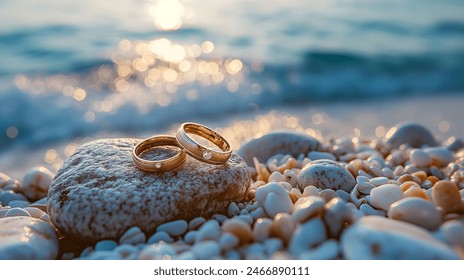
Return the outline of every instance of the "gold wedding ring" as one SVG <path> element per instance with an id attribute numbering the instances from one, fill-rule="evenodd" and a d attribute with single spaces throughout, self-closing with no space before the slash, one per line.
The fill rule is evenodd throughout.
<path id="1" fill-rule="evenodd" d="M 179 145 L 175 137 L 167 135 L 159 135 L 144 140 L 135 146 L 132 153 L 132 157 L 134 162 L 138 168 L 145 171 L 154 172 L 164 172 L 175 169 L 184 163 L 186 159 L 186 154 L 184 150 Z M 159 160 L 149 160 L 143 159 L 139 156 L 144 152 L 159 146 L 171 146 L 179 148 L 180 151 L 173 156 L 165 159 Z"/>
<path id="2" fill-rule="evenodd" d="M 185 152 L 197 160 L 211 164 L 218 165 L 226 163 L 231 155 L 231 148 L 228 142 L 217 132 L 203 125 L 190 122 L 181 124 L 176 134 L 177 141 L 181 147 L 185 149 Z M 208 148 L 194 141 L 187 133 L 190 133 L 201 137 L 209 141 L 222 150 L 220 151 Z"/>

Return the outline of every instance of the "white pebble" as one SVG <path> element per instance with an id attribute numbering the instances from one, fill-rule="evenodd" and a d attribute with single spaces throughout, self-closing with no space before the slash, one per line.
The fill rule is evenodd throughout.
<path id="1" fill-rule="evenodd" d="M 286 180 L 285 176 L 278 171 L 274 171 L 273 174 L 272 172 L 268 179 L 268 182 L 286 182 Z"/>
<path id="2" fill-rule="evenodd" d="M 375 209 L 370 205 L 366 203 L 365 203 L 361 205 L 360 204 L 359 210 L 365 215 L 372 215 L 381 216 L 385 217 L 386 215 L 386 211 L 381 209 Z"/>
<path id="3" fill-rule="evenodd" d="M 386 184 L 375 188 L 371 191 L 370 196 L 372 200 L 373 206 L 383 209 L 387 212 L 391 204 L 403 198 L 403 193 L 402 188 L 394 184 Z"/>
<path id="4" fill-rule="evenodd" d="M 409 198 L 404 198 L 392 204 L 391 205 L 387 213 L 389 218 L 403 221 L 407 222 L 423 227 L 427 229 L 432 230 L 436 229 L 442 222 L 442 215 L 437 209 L 435 205 L 431 202 L 421 198 L 417 197 L 407 197 Z"/>
<path id="5" fill-rule="evenodd" d="M 228 206 L 228 216 L 231 217 L 232 217 L 239 214 L 240 212 L 240 210 L 235 202 L 231 202 Z"/>
<path id="6" fill-rule="evenodd" d="M 114 252 L 119 254 L 120 255 L 122 259 L 135 259 L 137 254 L 139 250 L 134 245 L 130 244 L 124 244 L 120 245 L 114 249 Z"/>
<path id="7" fill-rule="evenodd" d="M 298 226 L 297 227 L 290 241 L 289 245 L 289 249 L 290 253 L 296 256 L 318 244 L 325 240 L 327 236 L 325 226 L 320 218 L 314 218 L 305 223 Z"/>
<path id="8" fill-rule="evenodd" d="M 41 216 L 40 219 L 41 220 L 42 220 L 50 224 L 51 224 L 50 220 L 50 216 L 47 214 L 45 214 Z"/>
<path id="9" fill-rule="evenodd" d="M 26 210 L 31 216 L 32 217 L 39 219 L 44 215 L 47 214 L 47 213 L 37 208 L 33 207 L 27 207 L 23 209 Z"/>
<path id="10" fill-rule="evenodd" d="M 27 198 L 23 195 L 19 193 L 17 193 L 11 190 L 0 190 L 0 204 L 4 206 L 8 205 L 11 201 L 16 200 L 20 200 L 27 201 Z"/>
<path id="11" fill-rule="evenodd" d="M 145 260 L 163 260 L 170 259 L 177 254 L 176 250 L 169 244 L 167 244 L 163 242 L 159 244 L 154 246 L 153 245 L 147 246 L 144 247 L 139 254 L 138 259 Z"/>
<path id="12" fill-rule="evenodd" d="M 25 210 L 21 208 L 11 208 L 4 214 L 4 218 L 9 217 L 15 217 L 22 216 L 31 217 L 31 216 L 28 211 Z"/>
<path id="13" fill-rule="evenodd" d="M 235 217 L 241 220 L 250 225 L 252 225 L 254 221 L 253 217 L 251 215 L 248 214 L 244 215 L 237 216 Z"/>
<path id="14" fill-rule="evenodd" d="M 184 252 L 176 256 L 175 257 L 176 260 L 195 260 L 197 259 L 194 253 L 190 251 L 185 251 L 187 252 Z"/>
<path id="15" fill-rule="evenodd" d="M 376 187 L 380 186 L 381 185 L 389 183 L 389 179 L 386 177 L 375 177 L 371 179 L 370 178 L 369 182 Z"/>
<path id="16" fill-rule="evenodd" d="M 250 214 L 251 217 L 255 220 L 260 219 L 258 218 L 263 218 L 267 217 L 267 215 L 262 207 L 258 207 L 257 209 L 253 210 Z"/>
<path id="17" fill-rule="evenodd" d="M 40 199 L 47 196 L 49 187 L 53 179 L 54 175 L 51 171 L 43 167 L 36 167 L 27 172 L 24 177 L 21 186 L 22 193 L 29 199 L 32 201 Z"/>
<path id="18" fill-rule="evenodd" d="M 288 169 L 284 171 L 284 175 L 286 179 L 287 182 L 290 183 L 295 189 L 298 185 L 298 179 L 297 174 L 292 170 Z"/>
<path id="19" fill-rule="evenodd" d="M 453 220 L 445 222 L 441 225 L 440 230 L 446 239 L 448 243 L 449 243 L 454 246 L 464 249 L 464 223 L 459 221 Z"/>
<path id="20" fill-rule="evenodd" d="M 326 202 L 322 197 L 316 196 L 306 196 L 308 197 L 303 197 L 297 200 L 294 205 L 292 209 L 292 217 L 296 222 L 302 223 L 321 212 L 323 209 Z"/>
<path id="21" fill-rule="evenodd" d="M 159 225 L 156 230 L 158 232 L 162 231 L 166 232 L 173 237 L 182 235 L 183 234 L 187 231 L 188 227 L 188 223 L 184 220 L 178 220 L 170 222 L 169 222 Z"/>
<path id="22" fill-rule="evenodd" d="M 336 159 L 336 158 L 333 154 L 325 152 L 312 151 L 308 153 L 308 157 L 311 161 L 312 160 L 326 159 L 335 161 Z"/>
<path id="23" fill-rule="evenodd" d="M 259 218 L 255 223 L 253 229 L 253 239 L 257 242 L 263 242 L 269 238 L 271 226 L 272 226 L 272 220 L 267 218 Z"/>
<path id="24" fill-rule="evenodd" d="M 336 193 L 338 196 L 339 197 L 345 201 L 345 202 L 349 201 L 350 197 L 350 194 L 347 192 L 343 190 L 340 189 L 336 191 Z"/>
<path id="25" fill-rule="evenodd" d="M 144 243 L 146 239 L 145 234 L 143 233 L 139 227 L 136 226 L 129 229 L 120 237 L 119 242 L 121 244 L 129 244 L 136 245 L 134 244 Z"/>
<path id="26" fill-rule="evenodd" d="M 419 149 L 415 148 L 417 149 L 412 149 L 409 154 L 410 162 L 419 167 L 423 167 L 428 166 L 432 164 L 432 159 L 427 153 L 420 149 Z"/>
<path id="27" fill-rule="evenodd" d="M 198 232 L 195 241 L 196 243 L 207 240 L 218 240 L 220 236 L 220 228 L 219 223 L 215 220 L 209 220 L 201 226 L 198 230 Z"/>
<path id="28" fill-rule="evenodd" d="M 219 245 L 216 241 L 210 240 L 206 240 L 208 241 L 203 241 L 194 245 L 191 250 L 198 258 L 199 259 L 207 260 L 216 257 L 220 254 L 221 250 L 220 246 Z"/>
<path id="29" fill-rule="evenodd" d="M 307 196 L 320 196 L 318 189 L 314 186 L 308 186 L 304 188 L 303 193 L 302 195 L 306 197 Z"/>
<path id="30" fill-rule="evenodd" d="M 441 167 L 443 167 L 454 161 L 454 156 L 452 152 L 444 147 L 431 147 L 423 149 L 425 150 L 423 151 L 428 154 L 432 159 L 434 163 L 436 163 Z"/>
<path id="31" fill-rule="evenodd" d="M 290 194 L 292 194 L 297 198 L 301 198 L 302 196 L 302 195 L 301 191 L 297 188 L 292 188 L 290 192 Z"/>
<path id="32" fill-rule="evenodd" d="M 263 244 L 264 246 L 264 250 L 267 255 L 271 255 L 280 250 L 284 247 L 282 240 L 278 238 L 268 238 L 270 239 L 266 239 Z"/>
<path id="33" fill-rule="evenodd" d="M 340 247 L 338 243 L 334 239 L 330 239 L 326 241 L 325 241 L 314 249 L 310 250 L 304 252 L 299 255 L 299 258 L 305 260 L 332 260 L 337 258 L 339 254 L 340 250 Z"/>
<path id="34" fill-rule="evenodd" d="M 283 194 L 278 194 L 274 192 L 270 192 L 266 197 L 266 199 L 263 205 L 262 205 L 265 211 L 270 217 L 274 218 L 277 214 L 282 213 L 290 213 L 292 209 L 293 204 L 291 199 L 290 198 L 287 193 Z"/>
<path id="35" fill-rule="evenodd" d="M 391 179 L 395 176 L 392 170 L 388 167 L 384 167 L 383 169 L 382 167 L 382 172 L 384 175 L 386 177 L 390 179 Z"/>
<path id="36" fill-rule="evenodd" d="M 243 248 L 245 253 L 249 259 L 256 259 L 257 256 L 261 256 L 264 255 L 265 251 L 263 244 L 259 243 L 252 243 Z"/>
<path id="37" fill-rule="evenodd" d="M 14 200 L 9 202 L 8 206 L 11 206 L 13 208 L 17 207 L 18 208 L 24 208 L 28 206 L 29 206 L 29 202 L 27 201 L 18 200 Z"/>
<path id="38" fill-rule="evenodd" d="M 220 214 L 215 214 L 211 217 L 219 223 L 221 224 L 228 219 L 228 217 L 224 215 Z M 244 207 L 240 208 L 241 209 Z"/>
<path id="39" fill-rule="evenodd" d="M 222 249 L 225 250 L 230 250 L 238 246 L 240 242 L 239 238 L 234 235 L 231 233 L 226 232 L 222 234 L 219 240 L 219 244 Z"/>
<path id="40" fill-rule="evenodd" d="M 98 242 L 97 242 L 95 246 L 95 251 L 111 251 L 117 247 L 118 245 L 118 243 L 112 240 L 102 240 Z"/>
<path id="41" fill-rule="evenodd" d="M 184 237 L 184 241 L 188 244 L 193 244 L 197 238 L 198 231 L 194 230 L 187 232 Z"/>
<path id="42" fill-rule="evenodd" d="M 189 222 L 189 230 L 195 230 L 199 227 L 206 222 L 205 218 L 201 217 L 197 217 L 193 219 Z"/>
<path id="43" fill-rule="evenodd" d="M 161 241 L 168 243 L 172 243 L 174 241 L 172 237 L 167 233 L 163 231 L 159 231 L 161 232 L 157 232 L 150 237 L 147 242 L 147 244 L 152 244 L 157 243 Z"/>

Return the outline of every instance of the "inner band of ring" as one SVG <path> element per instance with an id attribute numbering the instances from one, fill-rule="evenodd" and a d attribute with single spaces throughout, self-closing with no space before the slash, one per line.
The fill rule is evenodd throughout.
<path id="1" fill-rule="evenodd" d="M 186 154 L 184 150 L 180 147 L 175 137 L 168 135 L 159 135 L 144 140 L 135 146 L 133 150 L 132 157 L 134 162 L 138 168 L 145 171 L 156 172 L 163 172 L 175 169 L 184 163 L 186 159 Z M 148 150 L 160 146 L 171 146 L 180 148 L 180 151 L 173 156 L 162 160 L 151 161 L 140 158 L 139 155 Z"/>
<path id="2" fill-rule="evenodd" d="M 224 164 L 231 157 L 231 148 L 228 142 L 217 132 L 203 125 L 189 122 L 181 125 L 176 133 L 176 137 L 179 145 L 183 147 L 189 155 L 198 160 L 204 162 L 217 165 Z M 187 133 L 195 134 L 211 142 L 223 151 L 213 150 L 200 145 L 187 135 Z"/>

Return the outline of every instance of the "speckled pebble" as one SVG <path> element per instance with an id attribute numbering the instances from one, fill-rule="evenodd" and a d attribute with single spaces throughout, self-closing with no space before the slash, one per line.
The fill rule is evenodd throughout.
<path id="1" fill-rule="evenodd" d="M 429 230 L 433 230 L 437 228 L 443 221 L 441 212 L 437 210 L 436 206 L 432 203 L 428 201 L 421 198 L 413 197 L 404 198 L 392 204 L 391 205 L 388 211 L 388 217 L 392 219 L 399 220 L 417 225 Z"/>
<path id="2" fill-rule="evenodd" d="M 403 198 L 403 193 L 402 188 L 394 184 L 386 184 L 375 188 L 371 191 L 370 196 L 374 207 L 381 208 L 387 212 L 391 204 Z"/>
<path id="3" fill-rule="evenodd" d="M 22 193 L 31 201 L 37 200 L 47 196 L 48 190 L 53 179 L 55 175 L 51 171 L 43 167 L 36 167 L 27 172 L 22 181 L 21 188 Z"/>
<path id="4" fill-rule="evenodd" d="M 253 157 L 257 158 L 261 162 L 265 162 L 272 156 L 279 154 L 288 154 L 296 157 L 301 154 L 305 154 L 311 151 L 317 150 L 319 148 L 320 144 L 318 140 L 306 134 L 290 132 L 274 132 L 265 135 L 259 138 L 253 139 L 242 145 L 237 152 L 245 161 L 249 166 L 253 166 Z"/>
<path id="5" fill-rule="evenodd" d="M 361 218 L 343 233 L 341 239 L 341 247 L 344 258 L 351 260 L 355 259 L 364 260 L 376 259 L 389 260 L 398 260 L 411 259 L 415 260 L 424 259 L 458 259 L 457 253 L 445 244 L 434 237 L 426 230 L 413 224 L 377 216 L 367 216 Z"/>
<path id="6" fill-rule="evenodd" d="M 327 237 L 326 230 L 324 224 L 320 218 L 314 218 L 303 224 L 298 225 L 291 239 L 288 247 L 291 254 L 297 256 L 303 252 L 310 249 L 314 246 L 319 244 L 324 241 Z"/>
<path id="7" fill-rule="evenodd" d="M 324 189 L 331 189 L 335 190 L 340 189 L 344 190 L 348 192 L 352 190 L 352 189 L 356 183 L 354 178 L 349 171 L 342 166 L 336 162 L 331 160 L 317 160 L 309 163 L 303 167 L 298 175 L 298 180 L 300 188 L 304 188 L 311 185 Z"/>
<path id="8" fill-rule="evenodd" d="M 158 174 L 143 172 L 136 167 L 131 158 L 132 149 L 141 140 L 137 139 L 103 139 L 88 143 L 78 148 L 65 162 L 58 172 L 50 187 L 47 204 L 52 223 L 62 232 L 70 237 L 90 242 L 105 239 L 115 239 L 131 227 L 137 226 L 149 234 L 160 224 L 179 219 L 189 220 L 198 217 L 209 217 L 214 214 L 226 212 L 230 201 L 242 201 L 246 194 L 250 185 L 250 175 L 246 163 L 234 152 L 226 164 L 221 166 L 206 164 L 188 157 L 186 162 L 177 170 Z"/>
<path id="9" fill-rule="evenodd" d="M 187 231 L 188 227 L 188 223 L 184 220 L 178 220 L 170 222 L 169 222 L 159 225 L 156 230 L 157 232 L 162 231 L 168 232 L 167 233 L 171 236 L 179 236 L 183 234 Z"/>
<path id="10" fill-rule="evenodd" d="M 37 219 L 30 217 L 8 217 L 0 219 L 0 260 L 6 260 L 25 259 L 29 260 L 40 259 L 55 259 L 58 254 L 58 238 L 56 232 L 49 224 Z"/>
<path id="11" fill-rule="evenodd" d="M 403 122 L 398 124 L 393 127 L 386 133 L 385 140 L 386 144 L 390 146 L 390 148 L 396 148 L 403 144 L 406 144 L 414 148 L 418 148 L 424 145 L 431 146 L 435 146 L 438 144 L 429 130 L 422 125 L 418 123 L 412 122 Z"/>
<path id="12" fill-rule="evenodd" d="M 432 189 L 432 193 L 433 201 L 439 206 L 443 209 L 444 213 L 450 213 L 455 212 L 463 208 L 463 206 L 459 190 L 455 184 L 449 181 L 442 180 L 438 182 L 434 185 Z"/>

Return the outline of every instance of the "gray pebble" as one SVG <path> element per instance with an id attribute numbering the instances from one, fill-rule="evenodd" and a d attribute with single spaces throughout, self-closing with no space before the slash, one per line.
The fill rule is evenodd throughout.
<path id="1" fill-rule="evenodd" d="M 95 251 L 111 251 L 118 246 L 118 243 L 113 240 L 102 240 L 98 242 L 97 242 L 95 246 Z"/>

